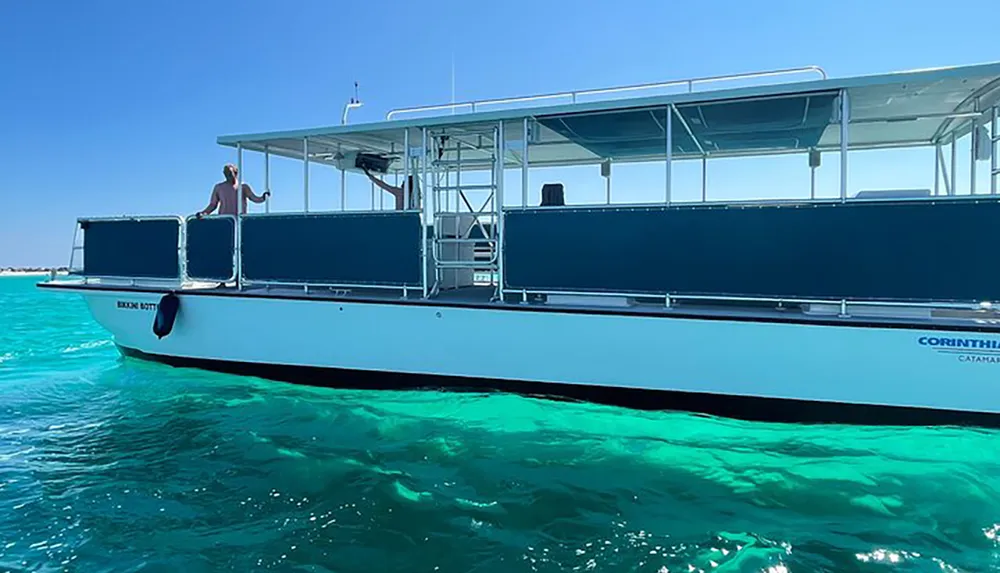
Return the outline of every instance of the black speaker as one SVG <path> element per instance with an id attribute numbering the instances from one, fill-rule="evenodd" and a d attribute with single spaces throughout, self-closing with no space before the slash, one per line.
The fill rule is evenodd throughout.
<path id="1" fill-rule="evenodd" d="M 355 166 L 356 168 L 382 174 L 387 173 L 390 161 L 388 158 L 372 154 L 358 153 L 355 160 Z"/>

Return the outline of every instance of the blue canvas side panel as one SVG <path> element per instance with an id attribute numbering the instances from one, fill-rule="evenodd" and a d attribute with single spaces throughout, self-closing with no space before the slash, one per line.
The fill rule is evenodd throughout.
<path id="1" fill-rule="evenodd" d="M 420 214 L 415 212 L 367 212 L 362 213 L 304 214 L 276 215 L 244 218 L 242 222 L 242 262 L 244 277 L 249 280 L 285 282 L 399 286 L 419 286 L 421 282 L 421 227 Z"/>
<path id="2" fill-rule="evenodd" d="M 224 217 L 206 217 L 201 219 L 193 218 L 187 221 L 187 251 L 186 255 L 187 265 L 187 275 L 192 278 L 223 281 L 231 279 L 234 275 L 235 218 L 228 216 Z"/>
<path id="3" fill-rule="evenodd" d="M 180 278 L 178 248 L 180 220 L 123 220 L 119 221 L 85 221 L 81 223 L 84 231 L 83 276 L 174 279 Z"/>
<path id="4" fill-rule="evenodd" d="M 1000 202 L 988 199 L 936 201 L 901 201 L 752 206 L 705 205 L 660 207 L 511 210 L 505 217 L 505 276 L 507 287 L 527 289 L 835 299 L 969 301 L 1000 300 L 1000 266 L 995 265 L 995 230 L 1000 217 Z"/>

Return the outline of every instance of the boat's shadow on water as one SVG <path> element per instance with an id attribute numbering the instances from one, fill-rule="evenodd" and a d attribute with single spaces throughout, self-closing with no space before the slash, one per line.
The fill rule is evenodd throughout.
<path id="1" fill-rule="evenodd" d="M 994 432 L 943 428 L 919 429 L 773 425 L 542 400 L 497 394 L 323 390 L 161 366 L 119 359 L 68 396 L 36 399 L 44 414 L 0 435 L 6 461 L 4 510 L 17 519 L 6 524 L 13 543 L 0 562 L 71 562 L 92 569 L 113 554 L 123 570 L 149 566 L 202 570 L 262 568 L 328 570 L 554 571 L 559 570 L 707 570 L 874 571 L 893 565 L 914 570 L 981 570 L 995 565 L 999 451 Z M 23 400 L 20 413 L 31 411 L 32 399 Z"/>

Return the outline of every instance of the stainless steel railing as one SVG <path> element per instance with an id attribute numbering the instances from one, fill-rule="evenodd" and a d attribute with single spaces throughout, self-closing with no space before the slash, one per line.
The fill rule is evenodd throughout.
<path id="1" fill-rule="evenodd" d="M 386 119 L 390 120 L 399 115 L 426 112 L 455 110 L 467 108 L 473 113 L 486 106 L 533 102 L 556 99 L 570 99 L 571 103 L 577 103 L 579 97 L 613 94 L 681 86 L 686 86 L 689 93 L 694 91 L 695 85 L 719 82 L 762 78 L 796 74 L 811 73 L 819 74 L 823 80 L 828 78 L 826 73 L 820 66 L 806 66 L 802 67 L 733 74 L 710 76 L 622 86 L 531 95 L 506 98 L 478 100 L 435 105 L 393 109 L 387 113 Z"/>

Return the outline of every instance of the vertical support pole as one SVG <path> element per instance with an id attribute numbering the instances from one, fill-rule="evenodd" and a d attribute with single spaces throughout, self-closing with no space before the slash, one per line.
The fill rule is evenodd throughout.
<path id="1" fill-rule="evenodd" d="M 270 213 L 270 202 L 271 198 L 270 193 L 270 159 L 269 146 L 265 143 L 265 163 L 264 167 L 265 171 L 265 182 L 264 187 L 265 191 L 268 195 L 265 204 L 265 212 Z"/>
<path id="2" fill-rule="evenodd" d="M 840 90 L 840 151 L 841 155 L 840 194 L 841 201 L 845 202 L 847 198 L 848 180 L 848 147 L 849 103 L 848 94 L 846 89 Z"/>
<path id="3" fill-rule="evenodd" d="M 810 165 L 810 199 L 813 200 L 816 198 L 816 168 L 814 165 Z"/>
<path id="4" fill-rule="evenodd" d="M 976 191 L 976 173 L 977 169 L 976 150 L 979 137 L 977 122 L 977 118 L 972 118 L 970 121 L 971 126 L 970 131 L 970 189 L 969 194 L 974 195 Z M 974 111 L 979 113 L 979 108 L 978 99 L 974 103 Z"/>
<path id="5" fill-rule="evenodd" d="M 237 143 L 237 168 L 238 176 L 236 177 L 237 189 L 236 197 L 237 205 L 237 215 L 244 215 L 244 203 L 242 189 L 242 184 L 244 175 L 243 170 L 243 148 L 242 143 Z"/>
<path id="6" fill-rule="evenodd" d="M 339 170 L 341 171 L 340 175 L 341 197 L 341 211 L 346 211 L 346 172 L 343 170 Z"/>
<path id="7" fill-rule="evenodd" d="M 997 145 L 1000 140 L 998 136 L 998 127 L 1000 127 L 1000 106 L 994 106 L 992 109 L 990 135 L 991 139 L 990 143 L 991 159 L 990 170 L 991 194 L 996 196 L 998 184 L 998 168 Z"/>
<path id="8" fill-rule="evenodd" d="M 973 127 L 970 133 L 970 185 L 969 194 L 974 195 L 976 191 L 976 172 L 977 168 L 976 155 L 976 149 L 978 137 L 975 124 L 973 121 Z"/>
<path id="9" fill-rule="evenodd" d="M 522 172 L 521 176 L 522 182 L 522 191 L 521 208 L 527 207 L 528 199 L 528 185 L 529 163 L 528 155 L 529 149 L 529 118 L 525 117 L 523 120 L 523 134 L 522 134 L 524 146 L 522 154 Z M 610 196 L 610 186 L 608 192 Z"/>
<path id="10" fill-rule="evenodd" d="M 304 212 L 309 213 L 309 166 L 308 143 L 308 138 L 303 138 L 304 180 Z"/>
<path id="11" fill-rule="evenodd" d="M 403 181 L 402 188 L 404 189 L 403 206 L 404 210 L 410 208 L 409 201 L 410 191 L 409 187 L 410 161 L 409 128 L 404 129 L 403 170 Z"/>
<path id="12" fill-rule="evenodd" d="M 939 193 L 940 171 L 941 166 L 940 161 L 941 145 L 939 141 L 935 145 L 935 155 L 934 160 L 935 166 L 933 195 L 938 197 Z"/>
<path id="13" fill-rule="evenodd" d="M 427 127 L 421 128 L 422 139 L 421 144 L 420 171 L 420 180 L 417 186 L 420 192 L 413 197 L 419 203 L 415 207 L 420 208 L 422 212 L 424 205 L 428 203 L 425 190 L 427 186 L 428 171 L 427 170 L 428 144 Z"/>
<path id="14" fill-rule="evenodd" d="M 496 238 L 497 260 L 497 294 L 501 301 L 503 297 L 504 279 L 503 248 L 504 226 L 504 216 L 503 212 L 504 196 L 504 160 L 505 156 L 504 137 L 504 121 L 500 119 L 498 123 L 496 140 L 497 150 L 497 157 L 495 165 L 497 172 L 495 195 L 496 193 L 494 233 Z"/>
<path id="15" fill-rule="evenodd" d="M 951 141 L 951 156 L 950 160 L 951 168 L 950 173 L 951 183 L 949 193 L 951 195 L 957 195 L 957 139 L 954 131 L 953 130 Z"/>
<path id="16" fill-rule="evenodd" d="M 810 200 L 816 200 L 816 171 L 819 164 L 821 164 L 821 153 L 815 148 L 810 148 L 807 154 L 809 167 L 810 167 Z"/>
<path id="17" fill-rule="evenodd" d="M 376 208 L 376 190 L 374 182 L 370 182 L 371 194 L 371 209 L 373 212 Z"/>
<path id="18" fill-rule="evenodd" d="M 606 204 L 611 206 L 611 177 L 610 164 L 609 167 L 609 171 L 608 176 L 604 179 L 606 179 Z"/>
<path id="19" fill-rule="evenodd" d="M 242 284 L 241 236 L 242 206 L 242 182 L 243 172 L 242 168 L 243 148 L 242 143 L 237 143 L 237 163 L 238 177 L 236 178 L 237 186 L 237 214 L 234 221 L 234 270 L 235 284 L 237 291 L 241 290 Z"/>
<path id="20" fill-rule="evenodd" d="M 665 189 L 665 201 L 668 206 L 671 202 L 672 188 L 672 148 L 673 144 L 672 137 L 672 119 L 674 111 L 674 107 L 671 103 L 666 109 L 665 128 L 665 172 L 666 176 Z"/>
<path id="21" fill-rule="evenodd" d="M 428 207 L 431 203 L 425 195 L 422 200 L 418 198 L 418 203 L 421 209 L 420 219 L 421 229 L 421 263 L 422 285 L 422 297 L 427 298 L 429 290 L 427 269 L 428 257 L 427 249 L 428 235 L 428 226 L 427 219 Z M 420 186 L 420 194 L 424 196 L 427 188 L 427 158 L 428 154 L 427 145 L 427 127 L 420 128 L 422 133 L 421 160 L 422 175 Z"/>
<path id="22" fill-rule="evenodd" d="M 384 197 L 385 193 L 379 190 L 379 210 L 384 210 Z M 399 185 L 399 173 L 398 169 L 393 171 L 394 177 L 394 185 L 398 187 Z M 390 152 L 395 154 L 395 142 L 390 143 Z M 405 163 L 405 154 L 403 160 Z"/>
<path id="23" fill-rule="evenodd" d="M 346 172 L 344 169 L 340 169 L 340 179 L 341 201 L 341 211 L 346 211 Z M 338 154 L 340 154 L 342 145 L 338 144 L 337 148 Z"/>
<path id="24" fill-rule="evenodd" d="M 707 202 L 707 155 L 702 155 L 702 190 L 701 199 L 702 203 Z"/>

